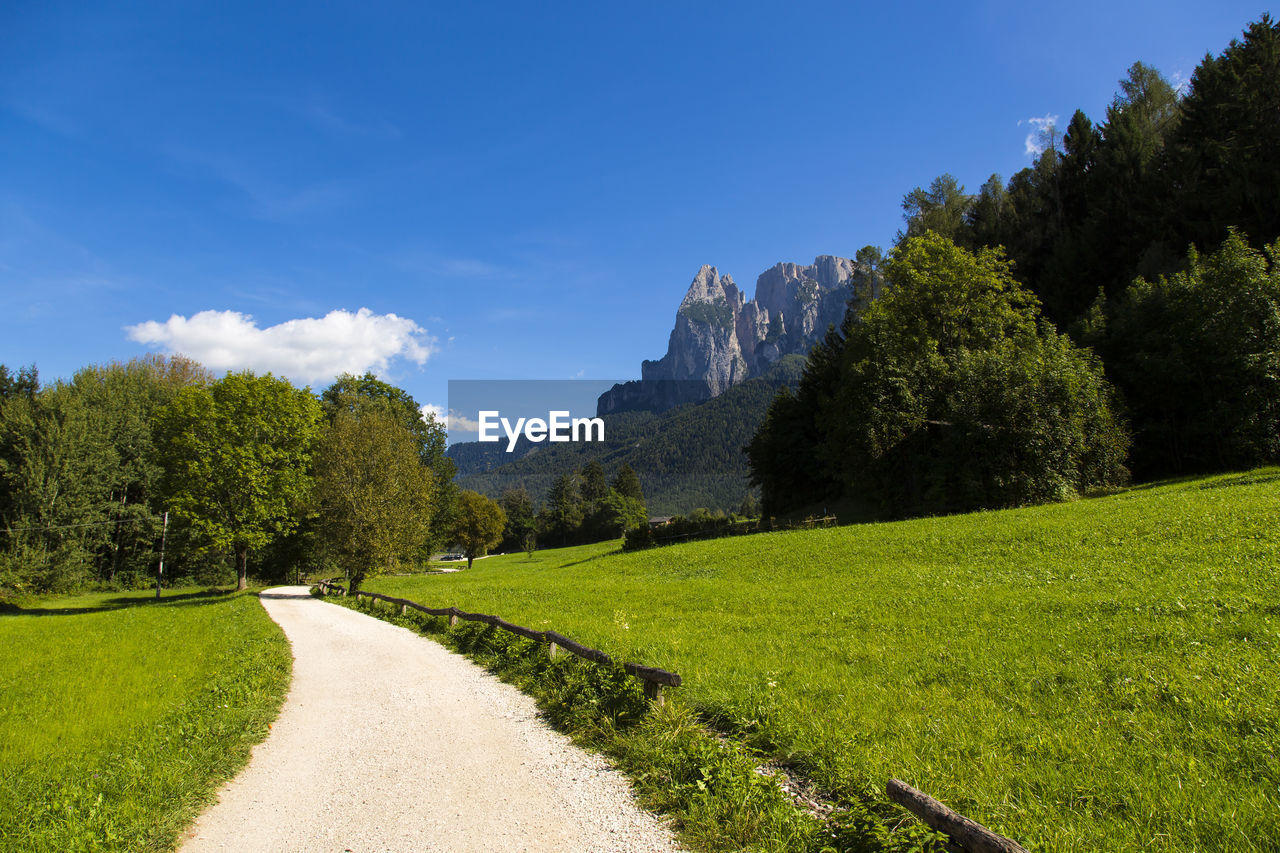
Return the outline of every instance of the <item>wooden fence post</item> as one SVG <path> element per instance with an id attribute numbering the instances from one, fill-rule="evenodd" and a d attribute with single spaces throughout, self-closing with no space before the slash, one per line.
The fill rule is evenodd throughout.
<path id="1" fill-rule="evenodd" d="M 949 836 L 968 853 L 1029 853 L 1020 844 L 991 831 L 976 822 L 957 813 L 940 802 L 899 780 L 891 779 L 887 784 L 887 793 L 890 798 L 911 812 L 932 828 Z"/>

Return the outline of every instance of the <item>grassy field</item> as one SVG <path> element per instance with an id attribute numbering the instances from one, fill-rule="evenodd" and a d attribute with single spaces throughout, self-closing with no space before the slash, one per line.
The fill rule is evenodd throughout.
<path id="1" fill-rule="evenodd" d="M 0 848 L 27 851 L 167 850 L 219 783 L 245 764 L 251 745 L 264 737 L 287 689 L 292 661 L 286 640 L 252 594 L 172 593 L 156 604 L 150 592 L 98 594 L 5 607 L 0 614 L 0 774 Z"/>
<path id="2" fill-rule="evenodd" d="M 432 604 L 492 613 L 534 628 L 553 628 L 620 657 L 677 670 L 687 682 L 677 693 L 706 719 L 799 769 L 836 799 L 879 795 L 887 778 L 900 777 L 988 826 L 1038 850 L 1277 850 L 1280 839 L 1280 469 L 1137 489 L 1107 498 L 1019 510 L 718 540 L 623 555 L 611 544 L 486 559 L 463 573 L 373 580 L 367 588 Z"/>

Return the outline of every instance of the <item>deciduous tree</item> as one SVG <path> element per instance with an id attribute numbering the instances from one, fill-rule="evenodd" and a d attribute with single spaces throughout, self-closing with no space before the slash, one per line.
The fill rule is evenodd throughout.
<path id="1" fill-rule="evenodd" d="M 453 481 L 457 471 L 455 463 L 446 455 L 446 432 L 444 426 L 432 412 L 426 410 L 405 390 L 380 380 L 370 371 L 359 377 L 344 373 L 321 393 L 321 403 L 331 422 L 337 412 L 346 411 L 354 413 L 383 412 L 394 418 L 412 435 L 421 460 L 433 473 L 434 480 L 432 516 L 435 522 L 432 526 L 432 536 L 425 547 L 430 548 L 442 545 L 434 536 L 446 531 L 458 489 Z"/>
<path id="2" fill-rule="evenodd" d="M 860 318 L 813 351 L 797 394 L 780 396 L 748 449 L 753 481 L 762 487 L 765 512 L 771 514 L 839 496 L 896 516 L 1015 505 L 1061 498 L 1123 479 L 1127 437 L 1112 408 L 1112 392 L 1095 357 L 1073 345 L 1038 318 L 1038 301 L 1012 278 L 1009 264 L 996 249 L 969 253 L 941 235 L 929 232 L 898 244 L 885 265 L 887 291 Z"/>
<path id="3" fill-rule="evenodd" d="M 454 541 L 462 547 L 470 568 L 475 557 L 484 556 L 489 548 L 501 541 L 506 519 L 501 507 L 491 499 L 476 492 L 465 490 L 459 494 L 452 532 Z"/>
<path id="4" fill-rule="evenodd" d="M 434 480 L 431 469 L 423 464 L 414 435 L 391 412 L 371 410 L 361 412 L 346 410 L 336 412 L 333 421 L 322 431 L 315 457 L 316 496 L 319 515 L 317 527 L 324 549 L 346 569 L 352 589 L 358 589 L 366 576 L 378 574 L 399 562 L 412 560 L 427 540 L 430 532 Z"/>
<path id="5" fill-rule="evenodd" d="M 234 553 L 238 589 L 246 588 L 249 550 L 261 548 L 296 526 L 299 507 L 310 499 L 312 482 L 309 469 L 321 419 L 321 407 L 309 391 L 297 389 L 282 378 L 232 372 L 209 386 L 184 387 L 157 415 L 157 429 L 169 505 L 209 547 Z"/>

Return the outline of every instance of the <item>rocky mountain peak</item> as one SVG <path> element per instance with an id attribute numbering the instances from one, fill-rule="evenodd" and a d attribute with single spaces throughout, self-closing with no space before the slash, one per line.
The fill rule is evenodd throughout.
<path id="1" fill-rule="evenodd" d="M 715 266 L 703 265 L 693 280 L 681 303 L 679 310 L 683 311 L 687 307 L 699 304 L 713 304 L 722 298 L 731 304 L 742 299 L 742 295 L 730 275 L 721 276 Z"/>
<path id="2" fill-rule="evenodd" d="M 749 301 L 727 273 L 722 276 L 715 266 L 703 265 L 691 283 L 679 307 L 665 357 L 659 360 L 642 362 L 642 380 L 617 385 L 599 398 L 598 414 L 640 409 L 661 411 L 683 403 L 700 401 L 720 394 L 733 385 L 759 375 L 785 354 L 806 354 L 832 324 L 840 324 L 851 298 L 858 309 L 880 294 L 878 276 L 867 267 L 847 258 L 820 254 L 810 266 L 781 262 L 758 276 L 755 297 Z"/>

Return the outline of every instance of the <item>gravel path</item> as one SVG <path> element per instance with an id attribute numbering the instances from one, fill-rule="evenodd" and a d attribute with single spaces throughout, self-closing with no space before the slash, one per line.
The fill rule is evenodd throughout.
<path id="1" fill-rule="evenodd" d="M 602 853 L 659 853 L 682 850 L 659 819 L 637 807 L 622 776 L 539 721 L 533 700 L 456 654 L 405 629 L 314 598 L 301 586 L 265 590 L 261 602 L 291 641 L 295 664 L 290 692 L 269 737 L 254 750 L 249 766 L 220 792 L 219 802 L 204 813 L 187 835 L 182 852 L 232 851 L 598 851 Z"/>

